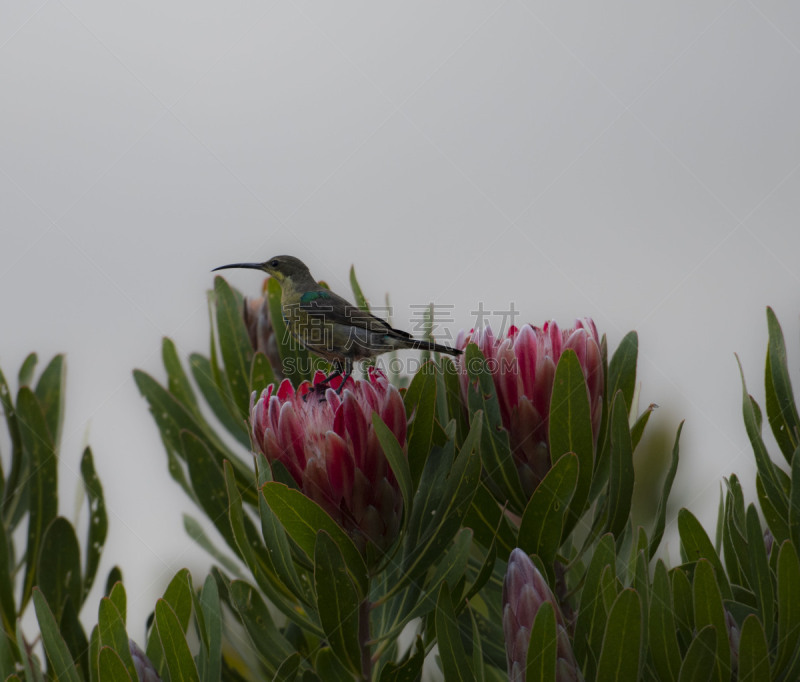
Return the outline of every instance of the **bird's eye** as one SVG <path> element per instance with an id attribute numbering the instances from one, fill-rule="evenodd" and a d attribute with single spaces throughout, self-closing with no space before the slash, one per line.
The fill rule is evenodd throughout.
<path id="1" fill-rule="evenodd" d="M 274 268 L 276 268 L 279 266 L 279 262 L 277 259 L 273 259 L 270 263 L 270 266 Z"/>

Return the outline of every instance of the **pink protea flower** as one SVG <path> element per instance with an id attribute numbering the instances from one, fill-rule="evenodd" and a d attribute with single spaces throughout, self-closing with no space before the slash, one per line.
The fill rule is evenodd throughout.
<path id="1" fill-rule="evenodd" d="M 348 380 L 340 396 L 334 391 L 341 379 L 334 380 L 323 395 L 313 390 L 310 382 L 303 382 L 296 391 L 288 380 L 283 380 L 276 392 L 271 384 L 251 408 L 251 419 L 254 442 L 270 462 L 279 461 L 284 465 L 305 495 L 319 504 L 353 539 L 363 553 L 368 539 L 381 549 L 387 549 L 398 534 L 403 506 L 398 484 L 379 443 L 372 424 L 372 413 L 377 412 L 405 450 L 407 421 L 403 401 L 399 393 L 381 372 L 371 367 L 368 381 Z M 325 375 L 318 371 L 313 383 L 318 384 Z"/>
<path id="2" fill-rule="evenodd" d="M 276 336 L 271 322 L 269 306 L 266 295 L 256 298 L 245 297 L 243 305 L 243 318 L 253 350 L 266 354 L 275 375 L 279 379 L 283 378 L 282 368 Z"/>
<path id="3" fill-rule="evenodd" d="M 556 678 L 559 682 L 582 680 L 577 666 L 562 615 L 556 600 L 548 585 L 526 553 L 519 548 L 515 548 L 510 555 L 503 585 L 503 626 L 507 657 L 508 674 L 510 682 L 525 682 L 525 671 L 531 631 L 536 614 L 542 604 L 546 601 L 550 602 L 554 609 L 556 617 L 557 639 L 557 655 Z"/>
<path id="4" fill-rule="evenodd" d="M 484 355 L 493 377 L 504 426 L 509 433 L 510 442 L 525 493 L 530 496 L 551 466 L 548 431 L 551 396 L 556 366 L 563 351 L 570 348 L 575 351 L 582 367 L 589 394 L 593 434 L 596 442 L 601 421 L 604 381 L 599 336 L 594 322 L 589 318 L 576 320 L 574 328 L 561 330 L 555 321 L 546 322 L 541 328 L 526 324 L 519 328 L 512 326 L 506 338 L 497 338 L 488 326 L 481 330 L 460 333 L 455 345 L 463 350 L 470 341 L 476 343 Z M 463 354 L 457 360 L 461 376 L 462 391 L 465 397 L 470 387 Z"/>

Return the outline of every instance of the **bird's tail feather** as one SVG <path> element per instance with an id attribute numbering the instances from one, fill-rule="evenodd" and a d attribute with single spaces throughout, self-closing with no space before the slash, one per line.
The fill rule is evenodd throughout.
<path id="1" fill-rule="evenodd" d="M 408 339 L 404 345 L 407 348 L 418 350 L 423 350 L 446 354 L 454 356 L 458 356 L 462 354 L 463 350 L 424 340 L 412 339 Z"/>

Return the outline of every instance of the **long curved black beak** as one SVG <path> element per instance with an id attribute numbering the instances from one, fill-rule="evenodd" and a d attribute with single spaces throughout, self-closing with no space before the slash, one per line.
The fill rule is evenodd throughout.
<path id="1" fill-rule="evenodd" d="M 230 264 L 214 268 L 212 272 L 225 269 L 241 268 L 263 270 L 263 263 L 238 263 L 234 264 Z"/>

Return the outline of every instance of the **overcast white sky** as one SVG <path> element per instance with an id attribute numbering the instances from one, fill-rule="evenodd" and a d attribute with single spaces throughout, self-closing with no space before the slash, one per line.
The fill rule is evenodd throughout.
<path id="1" fill-rule="evenodd" d="M 472 326 L 478 305 L 495 312 L 514 304 L 522 321 L 570 323 L 576 316 L 592 316 L 614 347 L 630 328 L 640 332 L 642 402 L 662 405 L 650 423 L 671 438 L 680 418 L 686 418 L 678 480 L 682 501 L 712 529 L 721 477 L 739 471 L 752 492 L 752 456 L 740 419 L 740 384 L 733 353 L 739 351 L 751 390 L 762 404 L 766 305 L 774 306 L 786 333 L 793 379 L 799 386 L 800 120 L 800 4 L 770 1 L 572 2 L 481 1 L 380 3 L 229 0 L 102 2 L 98 0 L 1 0 L 0 25 L 0 364 L 12 377 L 28 351 L 68 353 L 68 392 L 62 464 L 63 514 L 73 516 L 69 492 L 79 484 L 78 461 L 87 433 L 106 492 L 112 522 L 100 583 L 113 563 L 122 564 L 129 592 L 129 629 L 137 635 L 169 577 L 186 564 L 201 577 L 209 562 L 182 530 L 181 511 L 195 512 L 169 477 L 158 433 L 130 376 L 135 366 L 161 377 L 160 338 L 172 336 L 183 356 L 207 349 L 206 293 L 215 265 L 288 253 L 305 259 L 316 275 L 348 295 L 347 270 L 354 262 L 366 293 L 377 304 L 390 292 L 397 326 L 412 328 L 415 304 L 453 305 L 446 332 Z M 231 272 L 228 279 L 246 293 L 256 293 L 262 279 L 254 272 Z"/>

